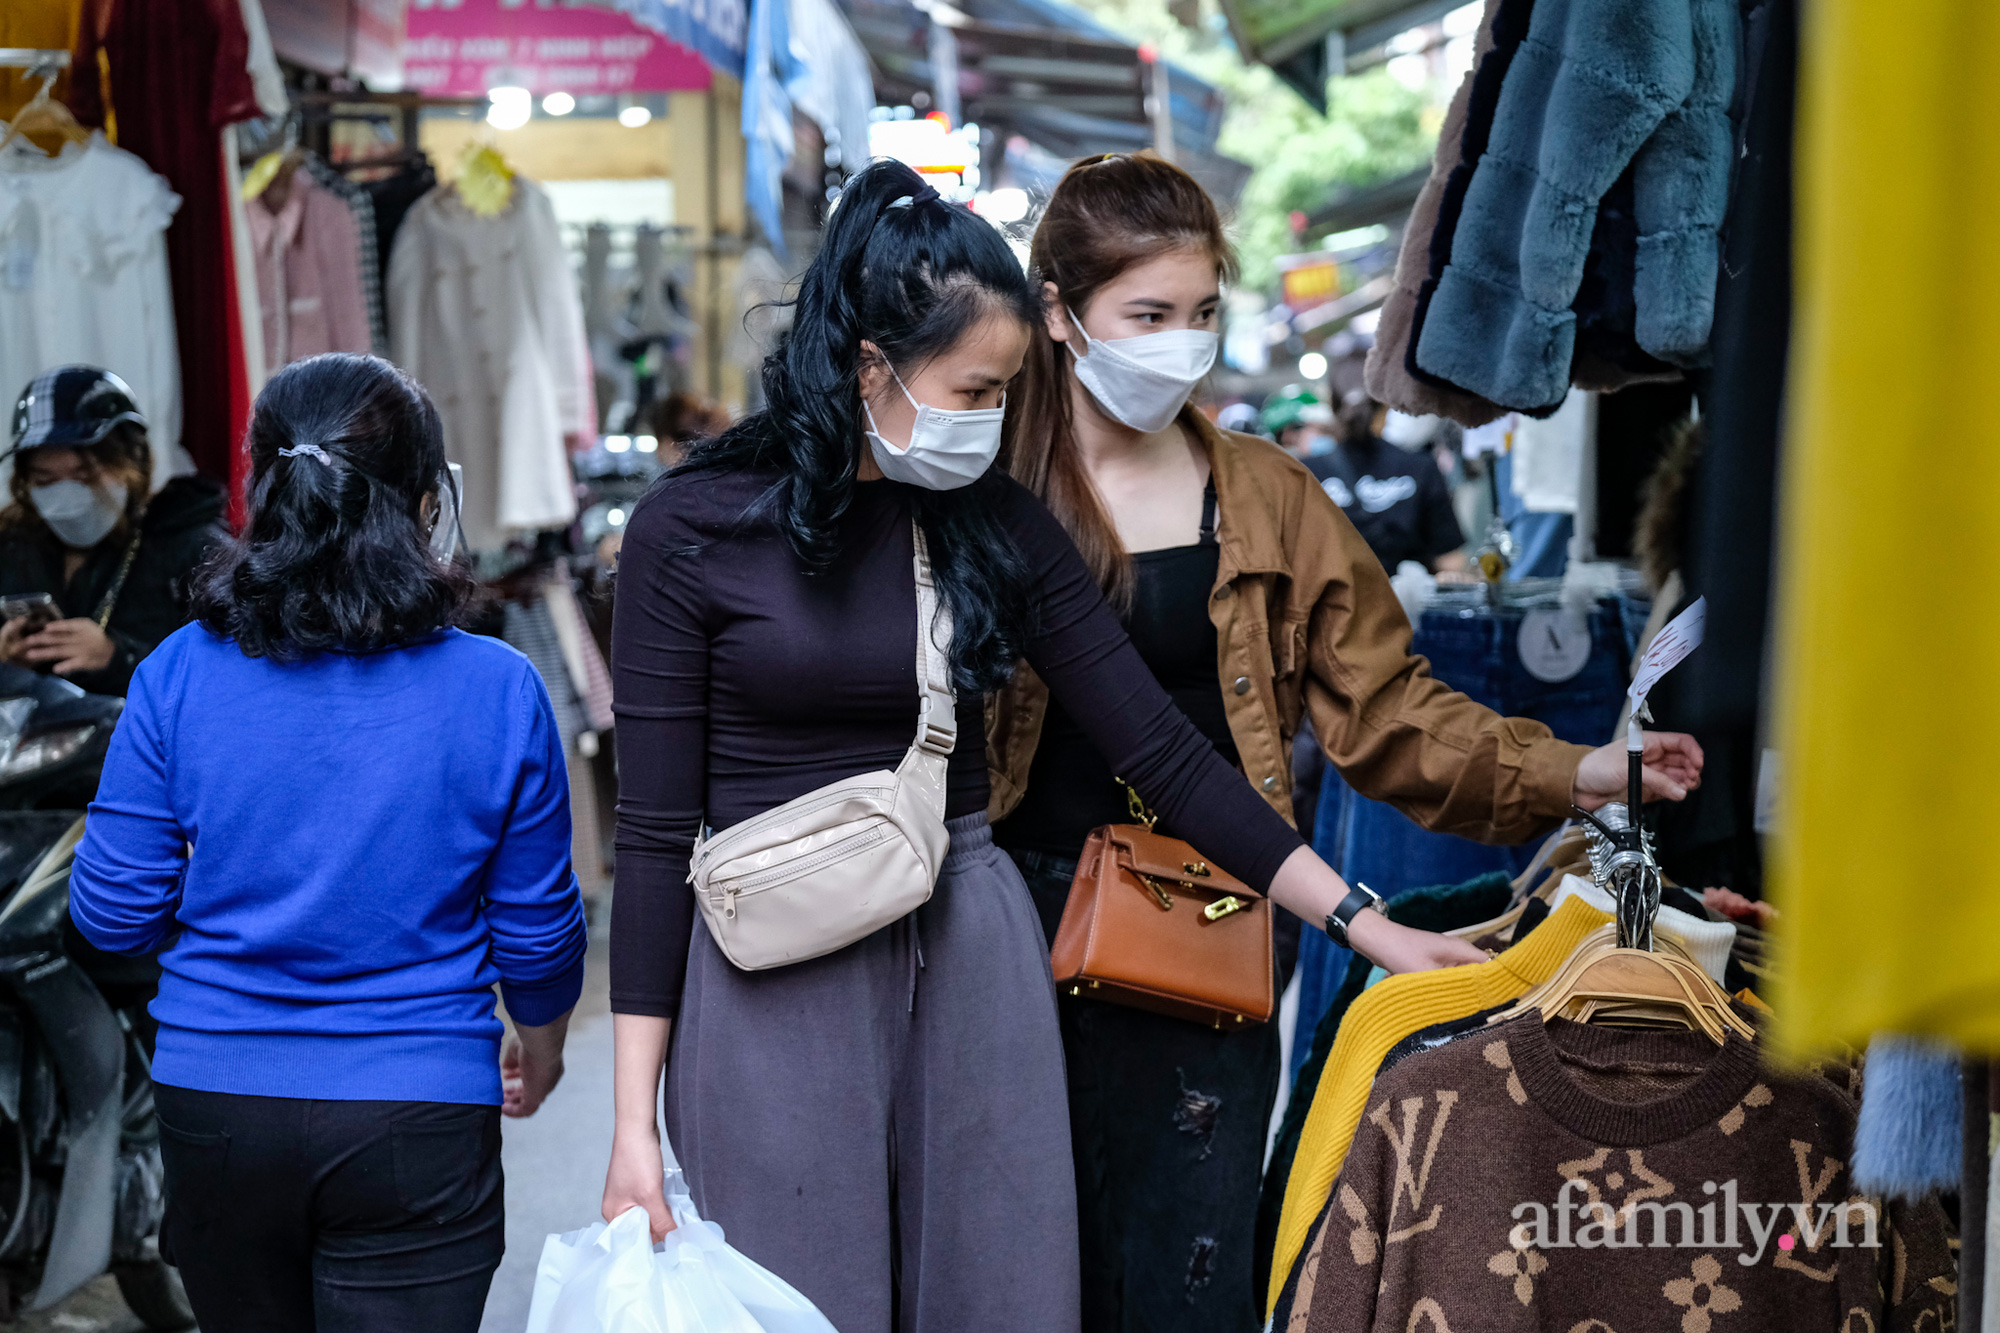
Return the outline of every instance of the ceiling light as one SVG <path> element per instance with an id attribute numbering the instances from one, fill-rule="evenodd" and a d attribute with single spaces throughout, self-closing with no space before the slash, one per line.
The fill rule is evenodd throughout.
<path id="1" fill-rule="evenodd" d="M 635 129 L 646 125 L 652 120 L 652 113 L 646 106 L 634 105 L 623 108 L 618 115 L 618 121 L 623 127 Z"/>
<path id="2" fill-rule="evenodd" d="M 976 210 L 983 216 L 995 222 L 1005 224 L 1019 222 L 1025 218 L 1029 210 L 1029 196 L 1025 190 L 1012 187 L 1004 187 L 985 193 Z"/>
<path id="3" fill-rule="evenodd" d="M 549 94 L 542 99 L 542 108 L 549 116 L 562 116 L 570 114 L 575 108 L 576 104 L 575 98 L 567 92 L 557 91 Z"/>
<path id="4" fill-rule="evenodd" d="M 1324 355 L 1318 352 L 1308 352 L 1298 359 L 1298 372 L 1301 378 L 1308 380 L 1318 380 L 1324 378 L 1328 369 L 1328 363 Z"/>
<path id="5" fill-rule="evenodd" d="M 622 453 L 630 450 L 632 441 L 630 437 L 625 435 L 609 435 L 604 438 L 604 447 L 608 452 L 617 453 Z"/>
<path id="6" fill-rule="evenodd" d="M 533 98 L 529 90 L 521 87 L 501 86 L 489 90 L 490 106 L 486 117 L 488 124 L 499 130 L 513 130 L 523 127 L 532 116 Z"/>

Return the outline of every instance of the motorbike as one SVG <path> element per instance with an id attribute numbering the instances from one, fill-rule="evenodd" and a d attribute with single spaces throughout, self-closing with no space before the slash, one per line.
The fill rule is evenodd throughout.
<path id="1" fill-rule="evenodd" d="M 156 960 L 105 954 L 81 938 L 69 918 L 69 879 L 73 858 L 123 699 L 89 694 L 59 678 L 0 663 L 0 1324 L 24 1310 L 46 1309 L 108 1270 L 133 1312 L 148 1329 L 185 1329 L 195 1323 L 178 1275 L 158 1249 L 165 1186 L 149 1067 L 155 1029 L 146 1009 L 160 978 Z"/>

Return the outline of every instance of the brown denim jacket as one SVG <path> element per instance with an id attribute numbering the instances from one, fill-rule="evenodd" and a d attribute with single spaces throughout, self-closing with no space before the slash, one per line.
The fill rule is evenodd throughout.
<path id="1" fill-rule="evenodd" d="M 1302 715 L 1309 709 L 1316 735 L 1330 762 L 1358 792 L 1396 807 L 1424 827 L 1490 843 L 1517 843 L 1541 833 L 1568 812 L 1574 770 L 1588 748 L 1558 740 L 1539 722 L 1502 716 L 1435 681 L 1424 658 L 1410 656 L 1411 627 L 1377 557 L 1304 466 L 1269 441 L 1222 431 L 1190 408 L 1179 419 L 1198 435 L 1209 457 L 1217 498 L 1220 563 L 1208 610 L 1218 635 L 1218 681 L 1242 767 L 1274 809 L 1291 819 L 1289 753 Z M 989 817 L 997 821 L 1013 809 L 1023 795 L 1049 701 L 1046 685 L 1023 663 L 1011 684 L 987 704 L 987 747 L 992 789 Z"/>

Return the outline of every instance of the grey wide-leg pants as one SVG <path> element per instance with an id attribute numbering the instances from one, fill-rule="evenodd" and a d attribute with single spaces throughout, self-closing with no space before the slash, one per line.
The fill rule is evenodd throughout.
<path id="1" fill-rule="evenodd" d="M 734 969 L 697 919 L 680 1017 L 674 1026 L 666 1093 L 667 1128 L 702 1215 L 722 1225 L 731 1244 L 799 1288 L 844 1333 L 1077 1333 L 1080 1315 L 1076 1203 L 1062 1049 L 1046 947 L 1032 899 L 1012 861 L 994 847 L 983 815 L 950 821 L 951 848 L 931 901 L 914 914 L 833 955 L 756 974 Z"/>

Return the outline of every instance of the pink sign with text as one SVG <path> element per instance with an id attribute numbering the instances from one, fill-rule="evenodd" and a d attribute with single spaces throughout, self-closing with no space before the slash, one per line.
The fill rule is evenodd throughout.
<path id="1" fill-rule="evenodd" d="M 415 0 L 408 6 L 403 54 L 405 87 L 435 96 L 478 96 L 497 86 L 523 86 L 537 96 L 559 91 L 580 95 L 708 90 L 711 69 L 696 53 L 636 24 L 621 12 L 587 5 L 551 4 L 542 0 Z"/>

